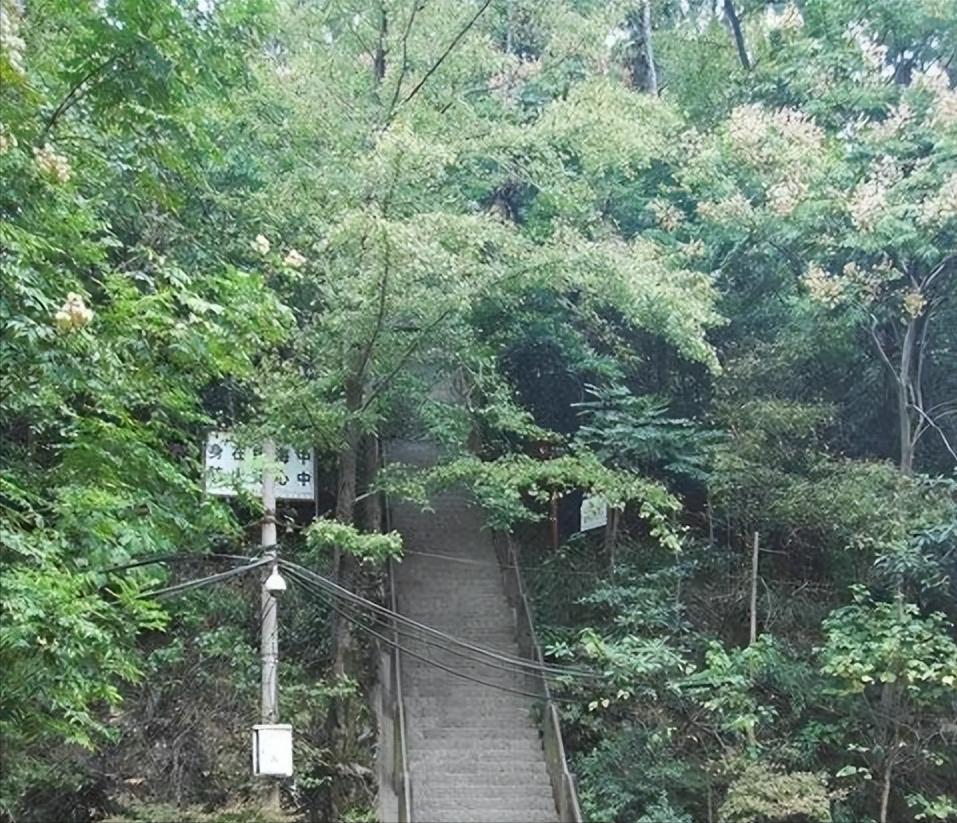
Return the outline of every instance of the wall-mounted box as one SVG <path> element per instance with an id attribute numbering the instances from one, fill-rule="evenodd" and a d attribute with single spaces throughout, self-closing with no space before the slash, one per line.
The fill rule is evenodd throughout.
<path id="1" fill-rule="evenodd" d="M 253 726 L 252 741 L 253 775 L 289 777 L 293 774 L 292 726 L 288 724 L 261 724 Z"/>

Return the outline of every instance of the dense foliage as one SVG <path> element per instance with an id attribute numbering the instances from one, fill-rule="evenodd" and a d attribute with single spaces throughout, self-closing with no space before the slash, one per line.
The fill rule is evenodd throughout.
<path id="1" fill-rule="evenodd" d="M 953 819 L 957 812 L 957 643 L 957 5 L 943 1 L 583 0 L 336 0 L 308 3 L 279 0 L 0 0 L 0 264 L 2 268 L 2 623 L 0 633 L 1 820 L 163 819 L 192 804 L 197 819 L 243 803 L 256 793 L 246 774 L 245 729 L 256 715 L 258 616 L 252 579 L 161 603 L 144 593 L 215 566 L 211 551 L 248 551 L 260 513 L 251 497 L 228 503 L 202 495 L 202 436 L 215 426 L 317 448 L 329 510 L 303 534 L 287 512 L 281 542 L 299 559 L 375 596 L 382 560 L 401 553 L 401 536 L 383 532 L 379 490 L 425 502 L 431 490 L 468 484 L 495 525 L 525 537 L 527 573 L 548 655 L 602 667 L 603 686 L 563 683 L 566 740 L 589 821 L 896 821 Z M 286 805 L 310 819 L 368 819 L 374 802 L 373 735 L 365 698 L 375 679 L 365 641 L 306 592 L 296 593 L 285 625 L 283 712 L 297 722 L 297 776 Z M 551 502 L 582 490 L 604 496 L 612 510 L 604 535 L 572 535 L 555 551 L 540 528 Z M 397 435 L 428 437 L 444 448 L 438 467 L 380 466 L 380 442 Z M 113 573 L 111 568 L 166 554 L 180 560 Z"/>

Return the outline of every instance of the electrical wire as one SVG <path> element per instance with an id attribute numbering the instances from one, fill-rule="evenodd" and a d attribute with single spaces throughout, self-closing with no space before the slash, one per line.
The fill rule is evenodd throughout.
<path id="1" fill-rule="evenodd" d="M 342 587 L 330 580 L 300 565 L 284 559 L 280 559 L 280 566 L 306 574 L 311 580 L 326 591 L 346 600 L 352 601 L 360 606 L 386 616 L 393 620 L 418 630 L 432 635 L 476 653 L 519 667 L 543 673 L 548 672 L 554 675 L 603 679 L 601 674 L 588 670 L 542 663 L 501 653 L 469 642 L 414 620 L 392 610 L 368 600 Z"/>
<path id="2" fill-rule="evenodd" d="M 422 637 L 418 634 L 402 630 L 396 626 L 389 625 L 389 622 L 377 615 L 371 618 L 378 625 L 414 643 L 422 643 L 485 667 L 517 674 L 525 674 L 529 673 L 525 667 L 483 659 L 470 652 L 450 647 L 440 642 Z M 538 671 L 540 676 L 556 679 L 570 675 L 559 675 L 545 671 Z M 301 581 L 305 580 L 297 571 L 286 568 L 287 573 Z M 351 614 L 356 615 L 356 610 L 352 610 Z M 525 661 L 526 663 L 535 661 Z"/>
<path id="3" fill-rule="evenodd" d="M 219 582 L 248 572 L 273 562 L 273 558 L 262 558 L 247 565 L 216 574 L 183 582 L 175 585 L 141 593 L 140 598 L 160 598 L 192 589 Z"/>
<path id="4" fill-rule="evenodd" d="M 520 667 L 540 672 L 547 671 L 560 675 L 597 678 L 601 678 L 600 674 L 587 670 L 541 663 L 524 658 L 515 657 L 479 646 L 407 617 L 399 613 L 361 597 L 308 569 L 290 561 L 280 561 L 288 569 L 293 567 L 306 574 L 316 583 L 332 594 L 384 615 L 396 621 L 460 646 L 478 654 L 493 658 Z"/>
<path id="5" fill-rule="evenodd" d="M 391 621 L 408 626 L 418 632 L 405 631 L 395 626 L 391 627 L 396 634 L 415 642 L 423 643 L 486 667 L 514 673 L 533 671 L 544 677 L 580 677 L 601 678 L 599 674 L 585 670 L 547 664 L 508 655 L 473 644 L 411 619 L 353 593 L 303 566 L 284 559 L 280 563 L 291 575 L 297 576 L 301 583 L 310 582 L 328 597 L 338 598 L 340 604 L 345 601 L 378 613 L 373 619 L 381 625 Z M 216 553 L 203 555 L 176 553 L 146 558 L 104 569 L 100 573 L 110 573 L 154 564 L 193 560 L 213 559 L 245 562 L 244 566 L 209 576 L 142 593 L 141 597 L 162 598 L 229 579 L 266 565 L 271 559 Z M 440 642 L 422 637 L 420 633 L 430 634 L 446 642 Z M 414 652 L 405 648 L 406 653 L 416 656 Z M 452 647 L 447 644 L 461 647 L 464 651 Z"/>
<path id="6" fill-rule="evenodd" d="M 460 678 L 486 687 L 542 701 L 546 699 L 544 695 L 494 683 L 472 676 L 412 651 L 401 644 L 376 631 L 353 616 L 336 606 L 328 593 L 293 570 L 287 569 L 288 573 L 302 585 L 327 604 L 332 610 L 352 624 L 378 639 L 382 642 L 408 656 Z M 551 700 L 559 702 L 578 703 L 572 699 L 552 695 Z"/>
<path id="7" fill-rule="evenodd" d="M 108 567 L 97 571 L 97 573 L 107 574 L 155 564 L 194 560 L 225 560 L 251 562 L 257 558 L 243 555 L 238 555 L 214 553 L 201 554 L 185 553 L 173 553 L 164 555 L 152 556 L 127 563 Z"/>
<path id="8" fill-rule="evenodd" d="M 556 676 L 584 677 L 602 679 L 602 674 L 589 670 L 544 663 L 524 658 L 515 657 L 474 644 L 409 618 L 402 614 L 368 600 L 345 589 L 324 577 L 289 561 L 281 561 L 290 566 L 294 566 L 309 575 L 312 580 L 338 596 L 356 603 L 361 606 L 385 615 L 391 619 L 423 632 L 428 633 L 478 654 L 502 661 L 510 665 Z"/>

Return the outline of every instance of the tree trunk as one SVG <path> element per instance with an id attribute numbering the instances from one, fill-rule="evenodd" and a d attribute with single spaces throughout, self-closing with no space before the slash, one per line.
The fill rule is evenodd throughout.
<path id="1" fill-rule="evenodd" d="M 364 495 L 362 513 L 363 530 L 370 533 L 380 532 L 382 528 L 382 508 L 380 494 L 372 492 L 376 481 L 380 463 L 379 439 L 374 433 L 363 437 L 363 479 Z"/>
<path id="2" fill-rule="evenodd" d="M 741 25 L 735 9 L 732 0 L 724 0 L 724 12 L 730 26 L 739 59 L 744 69 L 751 70 L 751 63 L 748 55 Z"/>
<path id="3" fill-rule="evenodd" d="M 889 803 L 892 784 L 893 754 L 888 754 L 883 772 L 880 807 L 879 823 L 888 823 Z"/>
<path id="4" fill-rule="evenodd" d="M 614 574 L 616 563 L 616 553 L 618 532 L 621 513 L 617 508 L 608 508 L 608 519 L 605 530 L 605 549 L 610 571 Z"/>
<path id="5" fill-rule="evenodd" d="M 910 321 L 907 327 L 901 349 L 899 372 L 897 383 L 900 447 L 900 471 L 906 476 L 911 476 L 913 469 L 915 444 L 910 405 L 914 389 L 914 369 L 916 321 Z"/>
<path id="6" fill-rule="evenodd" d="M 651 38 L 651 15 L 650 0 L 642 0 L 640 10 L 634 10 L 628 14 L 627 25 L 630 35 L 630 45 L 629 49 L 630 65 L 629 70 L 633 86 L 654 95 L 658 95 L 658 84 L 657 75 L 654 63 L 653 46 Z"/>
<path id="7" fill-rule="evenodd" d="M 651 24 L 651 9 L 650 0 L 644 0 L 642 8 L 642 27 L 645 63 L 646 65 L 646 92 L 657 96 L 658 92 L 658 82 L 654 59 Z"/>
<path id="8" fill-rule="evenodd" d="M 354 421 L 350 421 L 345 428 L 342 448 L 339 458 L 336 511 L 336 520 L 353 526 L 355 515 L 358 452 L 358 431 Z M 352 629 L 351 624 L 334 613 L 332 638 L 333 652 L 333 672 L 335 677 L 344 677 L 351 668 L 349 661 L 352 645 Z M 337 547 L 334 552 L 332 575 L 334 581 L 344 588 L 351 589 L 354 583 L 356 563 L 354 556 L 347 552 L 343 552 Z"/>
<path id="9" fill-rule="evenodd" d="M 384 7 L 380 7 L 380 23 L 378 39 L 373 57 L 373 78 L 378 85 L 384 78 L 386 70 L 386 39 L 388 31 L 388 21 Z"/>
<path id="10" fill-rule="evenodd" d="M 757 596 L 759 564 L 759 533 L 755 530 L 753 538 L 751 565 L 750 610 L 750 620 L 749 645 L 753 645 L 756 641 L 757 637 Z"/>
<path id="11" fill-rule="evenodd" d="M 361 384 L 347 378 L 345 385 L 346 401 L 348 418 L 342 432 L 342 445 L 339 456 L 337 478 L 336 521 L 350 525 L 354 525 L 357 491 L 357 473 L 360 441 L 357 414 L 362 402 Z M 354 726 L 359 710 L 353 697 L 345 696 L 332 701 L 326 720 L 326 733 L 330 741 L 334 759 L 339 763 L 348 763 L 354 759 L 353 749 L 356 737 Z M 352 623 L 334 612 L 331 616 L 331 631 L 333 666 L 333 676 L 338 679 L 355 674 L 357 667 Z M 336 547 L 334 554 L 332 577 L 341 587 L 354 590 L 357 567 L 355 556 Z M 348 794 L 348 781 L 333 781 L 329 795 L 329 819 L 338 819 L 342 810 L 352 802 Z"/>
<path id="12" fill-rule="evenodd" d="M 357 488 L 357 475 L 359 440 L 358 423 L 355 416 L 361 407 L 362 397 L 361 386 L 354 380 L 347 379 L 345 389 L 348 418 L 343 429 L 342 445 L 339 456 L 337 478 L 337 492 L 335 518 L 339 522 L 350 525 L 354 525 Z M 352 646 L 351 626 L 347 620 L 341 619 L 333 612 L 332 621 L 333 670 L 335 676 L 340 677 L 349 671 L 348 657 Z M 354 582 L 355 558 L 351 555 L 335 548 L 331 578 L 344 588 L 351 588 Z"/>

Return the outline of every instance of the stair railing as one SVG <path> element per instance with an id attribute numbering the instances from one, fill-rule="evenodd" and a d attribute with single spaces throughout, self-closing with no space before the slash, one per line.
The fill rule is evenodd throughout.
<path id="1" fill-rule="evenodd" d="M 543 748 L 554 800 L 561 823 L 583 823 L 574 775 L 569 769 L 561 730 L 558 709 L 552 698 L 547 681 L 540 673 L 528 672 L 526 676 L 527 685 L 542 695 L 544 703 L 541 731 Z M 494 534 L 495 549 L 503 574 L 506 593 L 515 615 L 518 646 L 522 656 L 544 665 L 544 659 L 535 631 L 531 605 L 524 585 L 515 544 L 510 534 L 498 532 Z"/>

